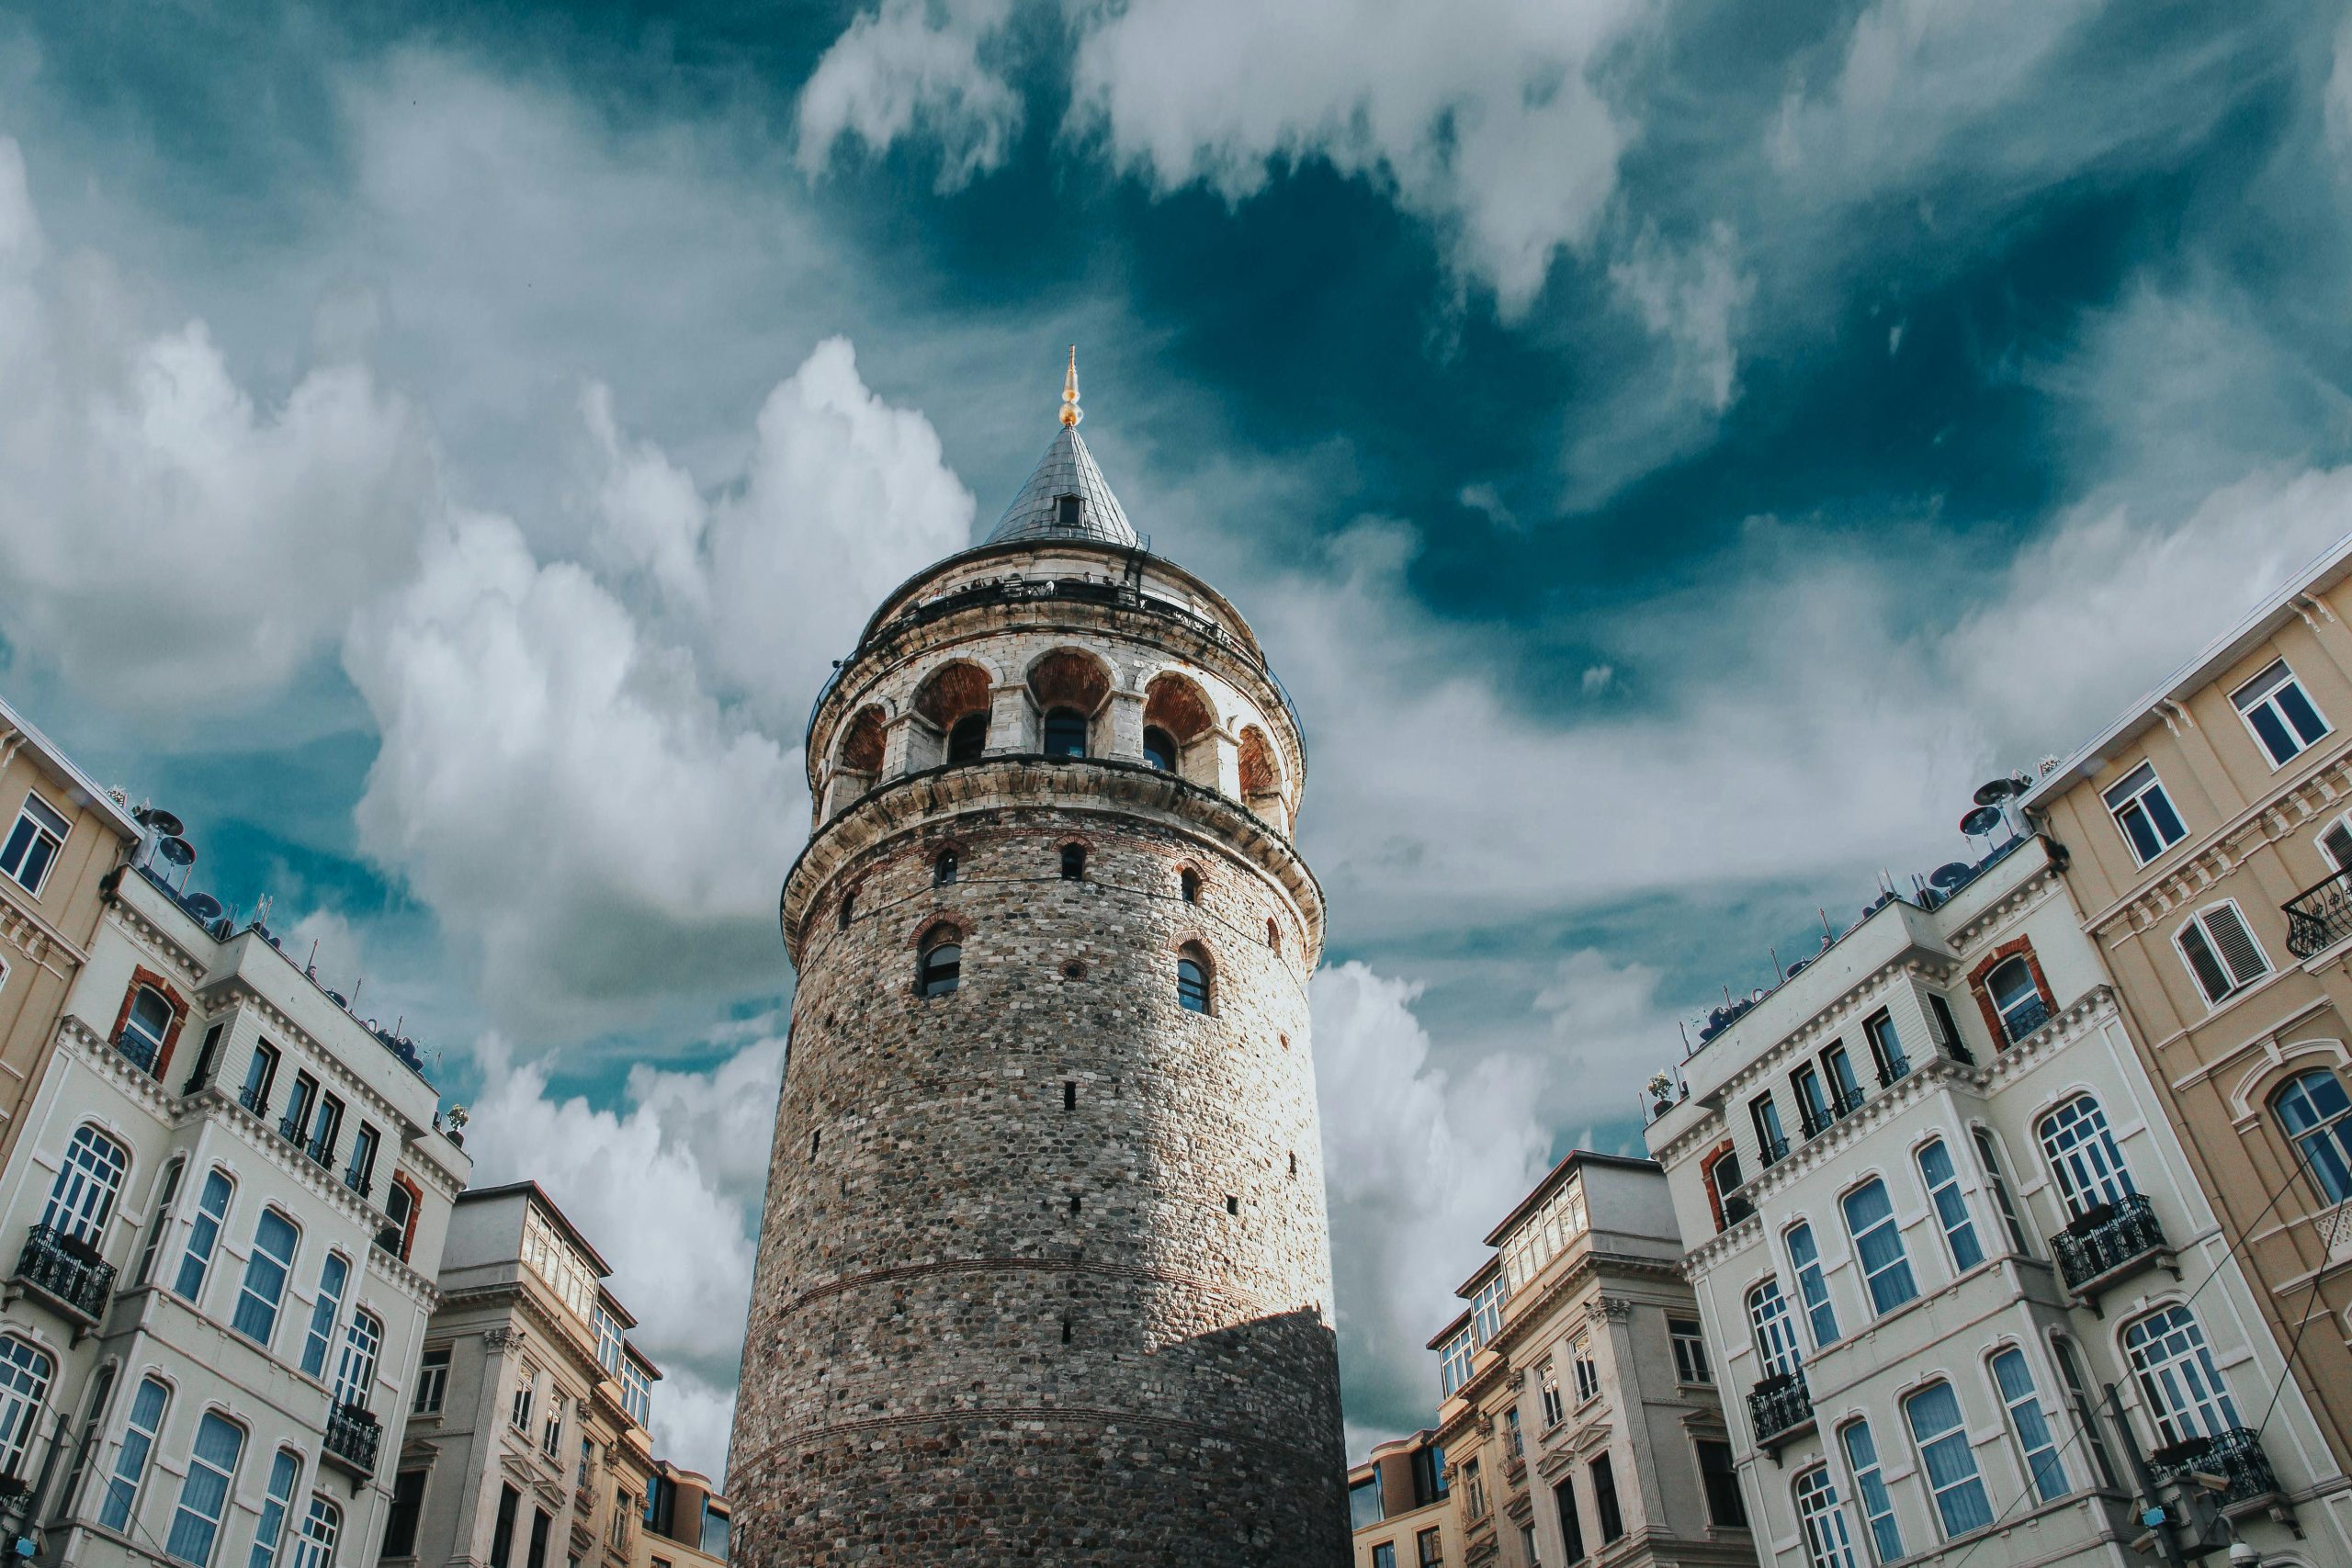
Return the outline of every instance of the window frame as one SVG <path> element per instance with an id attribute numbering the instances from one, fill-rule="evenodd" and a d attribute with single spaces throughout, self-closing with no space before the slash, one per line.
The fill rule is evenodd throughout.
<path id="1" fill-rule="evenodd" d="M 1736 1454 L 1727 1439 L 1704 1437 L 1692 1438 L 1694 1458 L 1711 1529 L 1750 1529 L 1739 1479 Z M 1720 1454 L 1721 1466 L 1710 1466 L 1710 1454 Z"/>
<path id="2" fill-rule="evenodd" d="M 2151 760 L 2142 759 L 2119 782 L 2103 791 L 2100 797 L 2137 867 L 2148 866 L 2188 838 L 2185 822 Z M 2144 853 L 2126 820 L 2134 810 L 2146 824 L 2154 847 Z M 2169 837 L 2148 803 L 2152 799 L 2159 803 L 2173 829 Z"/>
<path id="3" fill-rule="evenodd" d="M 2030 1492 L 2043 1504 L 2057 1502 L 2072 1490 L 2064 1463 L 2062 1449 L 2024 1349 L 2014 1341 L 1996 1348 L 1985 1360 L 1986 1372 L 2005 1414 L 2005 1420 Z M 2012 1385 L 2021 1378 L 2021 1387 Z"/>
<path id="4" fill-rule="evenodd" d="M 2249 734 L 2274 773 L 2311 750 L 2333 732 L 2333 728 L 2282 655 L 2232 692 L 2230 700 Z M 2313 735 L 2303 736 L 2301 725 L 2278 700 L 2280 693 L 2290 688 L 2319 728 Z M 2267 710 L 2278 728 L 2281 738 L 2297 743 L 2280 756 L 2270 738 L 2263 733 L 2255 715 Z"/>
<path id="5" fill-rule="evenodd" d="M 0 1334 L 0 1474 L 17 1474 L 38 1433 L 55 1379 L 57 1361 L 51 1353 L 19 1333 Z"/>
<path id="6" fill-rule="evenodd" d="M 2217 1010 L 2277 972 L 2236 898 L 2227 897 L 2195 909 L 2173 930 L 2173 943 L 2210 1010 Z M 2251 959 L 2260 966 L 2249 974 L 2241 975 L 2225 942 L 2211 919 L 2224 913 L 2234 921 Z M 2214 978 L 2225 982 L 2220 991 L 2199 967 L 2197 954 L 2190 946 L 2191 934 L 2212 967 Z"/>
<path id="7" fill-rule="evenodd" d="M 209 1568 L 232 1505 L 235 1481 L 250 1435 L 244 1427 L 217 1408 L 209 1408 L 199 1416 L 194 1438 L 188 1449 L 179 1495 L 167 1527 L 164 1555 L 190 1568 Z M 207 1436 L 222 1430 L 233 1436 L 234 1447 L 222 1469 L 217 1456 L 207 1457 L 203 1450 Z M 217 1482 L 218 1496 L 209 1514 L 203 1511 L 202 1499 Z M 195 1547 L 194 1533 L 201 1531 L 201 1546 L 191 1555 L 184 1553 L 183 1546 Z M 205 1478 L 205 1491 L 199 1491 L 199 1474 Z M 184 1540 L 184 1529 L 191 1539 Z"/>
<path id="8" fill-rule="evenodd" d="M 1850 1530 L 1830 1467 L 1825 1461 L 1800 1471 L 1790 1482 L 1792 1510 L 1799 1525 L 1799 1533 L 1809 1568 L 1860 1568 Z"/>
<path id="9" fill-rule="evenodd" d="M 961 931 L 954 925 L 943 922 L 929 929 L 919 942 L 916 989 L 919 999 L 931 1000 L 953 995 L 960 989 L 961 964 L 964 942 Z"/>
<path id="10" fill-rule="evenodd" d="M 1090 755 L 1091 725 L 1086 715 L 1072 706 L 1062 705 L 1046 710 L 1040 717 L 1040 745 L 1043 754 L 1052 759 L 1082 760 Z M 1076 749 L 1069 749 L 1074 728 Z"/>
<path id="11" fill-rule="evenodd" d="M 1861 1273 L 1873 1318 L 1883 1317 L 1920 1296 L 1916 1269 L 1911 1267 L 1902 1235 L 1902 1225 L 1893 1204 L 1892 1191 L 1883 1177 L 1873 1175 L 1839 1194 L 1838 1203 L 1857 1265 Z M 1858 1228 L 1853 1204 L 1874 1189 L 1886 1207 L 1883 1215 Z M 1871 1263 L 1865 1236 L 1876 1237 L 1883 1231 L 1892 1240 L 1893 1257 L 1875 1269 Z M 1899 1275 L 1901 1294 L 1882 1293 L 1880 1281 L 1895 1280 Z"/>
<path id="12" fill-rule="evenodd" d="M 1874 1435 L 1866 1417 L 1855 1417 L 1838 1427 L 1838 1447 L 1854 1483 L 1856 1506 L 1863 1523 L 1862 1532 L 1876 1562 L 1894 1562 L 1905 1555 L 1894 1505 L 1883 1476 L 1883 1461 L 1877 1450 Z M 1867 1452 L 1857 1452 L 1857 1435 Z"/>
<path id="13" fill-rule="evenodd" d="M 1188 943 L 1175 954 L 1176 995 L 1180 1010 L 1203 1016 L 1213 1016 L 1215 1011 L 1215 974 L 1204 950 L 1196 943 Z"/>
<path id="14" fill-rule="evenodd" d="M 1798 1302 L 1816 1351 L 1826 1348 L 1840 1339 L 1834 1305 L 1828 1292 L 1819 1247 L 1809 1220 L 1801 1219 L 1785 1229 L 1781 1237 L 1798 1288 Z"/>
<path id="15" fill-rule="evenodd" d="M 62 854 L 63 847 L 72 839 L 73 821 L 70 816 L 51 804 L 36 788 L 29 788 L 6 838 L 0 840 L 0 874 L 17 884 L 30 898 L 39 899 Z M 44 839 L 48 846 L 29 883 L 20 874 Z M 19 846 L 19 833 L 29 825 L 31 830 Z M 15 864 L 6 864 L 11 852 L 15 852 Z M 43 812 L 57 825 L 42 820 Z"/>
<path id="16" fill-rule="evenodd" d="M 384 1321 L 379 1315 L 362 1307 L 355 1309 L 346 1322 L 331 1394 L 336 1405 L 366 1410 L 379 1372 L 385 1335 Z"/>
<path id="17" fill-rule="evenodd" d="M 2320 1196 L 2331 1205 L 2352 1201 L 2352 1092 L 2334 1067 L 2322 1066 L 2297 1072 L 2275 1088 L 2266 1100 L 2266 1108 L 2296 1153 L 2296 1158 Z M 2323 1112 L 2307 1086 L 2315 1080 L 2325 1082 L 2344 1103 L 2340 1108 Z M 2290 1122 L 2285 1107 L 2290 1097 L 2299 1094 L 2309 1108 L 2310 1124 L 2299 1132 Z M 2313 1153 L 2313 1145 L 2327 1151 L 2331 1164 L 2324 1168 Z"/>
<path id="18" fill-rule="evenodd" d="M 1913 1149 L 1914 1163 L 1944 1240 L 1948 1260 L 1957 1277 L 1983 1264 L 1987 1256 L 1976 1233 L 1974 1224 L 1947 1139 L 1938 1134 Z M 1928 1168 L 1930 1153 L 1941 1158 L 1943 1169 L 1940 1179 Z"/>
<path id="19" fill-rule="evenodd" d="M 2086 1091 L 2071 1095 L 2034 1119 L 2035 1134 L 2070 1220 L 2076 1219 L 2102 1206 L 2112 1206 L 2140 1192 L 2098 1096 Z M 2099 1161 L 2076 1157 L 2090 1149 L 2109 1166 L 2105 1171 L 2090 1168 Z M 2080 1106 L 2088 1110 L 2059 1127 L 2062 1116 Z M 2068 1140 L 2062 1149 L 2052 1131 Z"/>
<path id="20" fill-rule="evenodd" d="M 239 1293 L 231 1314 L 231 1328 L 266 1350 L 271 1348 L 283 1308 L 295 1261 L 300 1251 L 301 1228 L 277 1204 L 265 1204 L 255 1217 Z M 274 1219 L 283 1229 L 288 1239 L 283 1256 L 264 1249 L 263 1234 Z M 265 1268 L 275 1271 L 274 1291 L 256 1290 L 257 1275 L 266 1285 Z M 246 1305 L 249 1302 L 264 1304 L 249 1314 Z M 256 1320 L 250 1326 L 248 1316 Z M 266 1308 L 266 1322 L 260 1319 Z"/>
<path id="21" fill-rule="evenodd" d="M 421 1353 L 416 1388 L 412 1397 L 411 1414 L 416 1416 L 438 1416 L 443 1412 L 453 1350 L 453 1344 L 427 1345 Z"/>
<path id="22" fill-rule="evenodd" d="M 299 1365 L 302 1374 L 323 1382 L 328 1359 L 334 1348 L 345 1291 L 350 1287 L 353 1261 L 338 1249 L 329 1248 L 322 1261 L 311 1316 L 306 1325 L 303 1348 Z M 343 1272 L 331 1290 L 328 1283 L 330 1272 L 339 1265 Z"/>
<path id="23" fill-rule="evenodd" d="M 1788 1302 L 1776 1276 L 1769 1276 L 1752 1285 L 1743 1297 L 1755 1349 L 1766 1379 L 1798 1376 L 1802 1368 L 1802 1354 Z"/>
<path id="24" fill-rule="evenodd" d="M 235 1206 L 236 1182 L 222 1167 L 208 1167 L 205 1184 L 199 1189 L 196 1211 L 172 1288 L 173 1293 L 199 1308 L 228 1218 Z M 217 1212 L 209 1203 L 217 1183 L 220 1197 Z"/>
<path id="25" fill-rule="evenodd" d="M 1954 1383 L 1939 1378 L 1905 1394 L 1900 1403 L 1905 1425 L 1910 1436 L 1919 1473 L 1927 1485 L 1941 1540 L 1948 1541 L 1991 1526 L 1996 1521 L 1969 1435 L 1965 1413 Z M 1967 1467 L 1966 1474 L 1940 1486 L 1936 1479 L 1936 1468 L 1929 1459 L 1930 1450 L 1949 1451 L 1942 1445 L 1956 1442 Z M 1938 1427 L 1932 1433 L 1923 1432 L 1918 1412 L 1923 1404 L 1939 1394 L 1951 1402 L 1951 1425 Z M 1955 1508 L 1966 1503 L 1972 1492 L 1979 1518 L 1964 1512 L 1955 1523 Z"/>
<path id="26" fill-rule="evenodd" d="M 290 1512 L 295 1490 L 300 1482 L 301 1460 L 294 1450 L 282 1447 L 274 1451 L 270 1478 L 266 1485 L 265 1499 L 257 1517 L 254 1535 L 249 1553 L 248 1568 L 271 1568 L 282 1546 L 286 1523 Z"/>
<path id="27" fill-rule="evenodd" d="M 130 1151 L 123 1141 L 91 1121 L 74 1127 L 61 1156 L 39 1224 L 44 1228 L 96 1249 L 101 1247 L 130 1169 Z"/>
<path id="28" fill-rule="evenodd" d="M 2161 1447 L 2196 1438 L 2215 1437 L 2244 1425 L 2235 1401 L 2188 1303 L 2174 1300 L 2120 1324 L 2117 1335 L 2143 1398 L 2144 1412 Z M 2179 1334 L 2180 1341 L 2159 1357 L 2143 1357 L 2144 1331 L 2168 1336 Z M 2174 1378 L 2156 1375 L 2184 1368 L 2189 1380 L 2202 1380 L 2205 1389 L 2182 1391 Z"/>
<path id="29" fill-rule="evenodd" d="M 153 1468 L 153 1450 L 170 1409 L 173 1387 L 162 1375 L 151 1371 L 141 1378 L 126 1410 L 122 1436 L 117 1439 L 114 1464 L 109 1468 L 107 1485 L 100 1498 L 98 1525 L 119 1535 L 127 1535 L 138 1515 L 146 1479 Z M 154 1409 L 141 1426 L 141 1406 L 151 1390 L 154 1392 Z"/>
<path id="30" fill-rule="evenodd" d="M 1668 1317 L 1667 1323 L 1670 1347 L 1674 1355 L 1679 1382 L 1687 1385 L 1713 1387 L 1712 1363 L 1707 1351 L 1702 1324 L 1695 1319 Z"/>
<path id="31" fill-rule="evenodd" d="M 1972 1145 L 2003 1224 L 2003 1230 L 2018 1255 L 2031 1258 L 2036 1256 L 2030 1245 L 2030 1232 L 2026 1224 L 2026 1213 L 2018 1206 L 2002 1167 L 2002 1155 L 1993 1131 L 1980 1124 L 1972 1124 L 1969 1130 Z"/>
<path id="32" fill-rule="evenodd" d="M 2006 1047 L 2022 1043 L 2047 1023 L 2056 1011 L 2044 995 L 2031 956 L 2025 951 L 2002 956 L 1984 972 L 1984 992 L 2002 1027 L 1999 1045 Z M 1996 986 L 1997 976 L 2013 970 L 2024 978 L 2024 989 L 2004 1003 Z M 2030 1010 L 2039 1007 L 2042 1016 L 2034 1019 Z M 2020 1018 L 2031 1021 L 2021 1024 Z"/>

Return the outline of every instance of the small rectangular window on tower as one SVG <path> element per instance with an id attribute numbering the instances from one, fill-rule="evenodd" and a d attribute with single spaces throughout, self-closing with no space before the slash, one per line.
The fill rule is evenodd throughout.
<path id="1" fill-rule="evenodd" d="M 1227 1213 L 1230 1215 L 1238 1215 L 1238 1196 L 1227 1194 L 1225 1200 Z"/>
<path id="2" fill-rule="evenodd" d="M 1065 1110 L 1075 1110 L 1077 1102 L 1078 1087 L 1076 1081 L 1065 1081 L 1063 1088 L 1063 1102 Z"/>

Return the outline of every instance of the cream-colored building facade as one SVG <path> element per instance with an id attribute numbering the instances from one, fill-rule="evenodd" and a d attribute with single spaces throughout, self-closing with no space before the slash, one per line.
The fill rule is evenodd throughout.
<path id="1" fill-rule="evenodd" d="M 2037 784 L 2024 805 L 2068 852 L 2064 875 L 2081 919 L 2117 985 L 2118 1003 L 2157 1096 L 2154 1110 L 2179 1128 L 2186 1179 L 2209 1195 L 2254 1281 L 2261 1323 L 2290 1360 L 2285 1405 L 2309 1401 L 2327 1447 L 2311 1451 L 2293 1501 L 2301 1517 L 2331 1517 L 2340 1543 L 2352 1506 L 2352 538 L 2345 539 Z M 2271 1397 L 2267 1383 L 2240 1392 L 2239 1423 L 2252 1427 Z M 2286 1437 L 2265 1430 L 2266 1450 Z"/>
<path id="2" fill-rule="evenodd" d="M 439 1281 L 447 1300 L 432 1323 L 393 1479 L 399 1509 L 382 1541 L 381 1562 L 480 1568 L 685 1568 L 718 1561 L 705 1546 L 714 1510 L 723 1551 L 728 1508 L 704 1478 L 656 1461 L 649 1426 L 656 1367 L 626 1338 L 635 1321 L 604 1282 L 611 1269 L 542 1189 L 528 1181 L 466 1192 L 456 1204 Z"/>
<path id="3" fill-rule="evenodd" d="M 1681 1276 L 1681 1248 L 1667 1180 L 1656 1162 L 1577 1151 L 1562 1160 L 1485 1239 L 1497 1252 L 1458 1291 L 1472 1304 L 1430 1343 L 1440 1357 L 1442 1397 L 1435 1441 L 1442 1446 L 1467 1568 L 1563 1568 L 1571 1563 L 1742 1568 L 1757 1562 L 1730 1442 L 1692 1290 Z"/>
<path id="4" fill-rule="evenodd" d="M 51 1059 L 57 1019 L 88 951 L 103 909 L 105 879 L 138 848 L 142 833 L 139 824 L 25 718 L 0 699 L 0 1169 L 14 1148 L 25 1102 L 32 1095 Z"/>
<path id="5" fill-rule="evenodd" d="M 1364 1461 L 1351 1466 L 1348 1476 L 1353 1568 L 1438 1568 L 1464 1562 L 1460 1521 L 1449 1494 L 1446 1458 L 1432 1428 L 1375 1445 Z"/>
<path id="6" fill-rule="evenodd" d="M 2082 934 L 2050 839 L 2025 835 L 1977 861 L 1939 868 L 1932 891 L 1887 895 L 1770 993 L 1724 1010 L 1657 1094 L 1645 1136 L 1667 1170 L 1691 1280 L 1718 1370 L 1759 1558 L 1790 1568 L 1860 1568 L 1873 1562 L 2137 1565 L 2150 1506 L 2196 1528 L 2166 1527 L 2149 1547 L 2220 1540 L 2219 1511 L 2272 1568 L 2352 1562 L 2352 1539 L 2337 1508 L 2314 1495 L 2334 1462 L 2312 1408 L 2294 1386 L 2225 1226 L 2150 1081 L 2100 953 Z"/>

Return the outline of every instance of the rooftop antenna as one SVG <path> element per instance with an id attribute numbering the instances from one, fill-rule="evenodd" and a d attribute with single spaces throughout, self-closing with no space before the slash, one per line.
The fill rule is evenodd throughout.
<path id="1" fill-rule="evenodd" d="M 1771 955 L 1777 979 L 1776 983 L 1785 982 L 1787 976 L 1777 955 L 1777 946 L 1768 946 L 1768 951 Z"/>
<path id="2" fill-rule="evenodd" d="M 1826 939 L 1835 941 L 1834 934 L 1830 923 L 1827 919 L 1825 908 L 1817 906 L 1816 910 L 1817 916 L 1820 919 Z"/>
<path id="3" fill-rule="evenodd" d="M 355 981 L 350 1008 L 355 1010 L 361 988 L 364 985 L 364 976 Z"/>
<path id="4" fill-rule="evenodd" d="M 1069 348 L 1069 362 L 1059 419 L 1062 427 L 1074 429 L 1082 420 L 1082 412 L 1079 402 L 1079 383 L 1076 364 L 1076 349 L 1073 344 Z"/>
<path id="5" fill-rule="evenodd" d="M 315 981 L 315 958 L 319 944 L 318 939 L 314 938 L 312 947 L 305 965 L 306 976 Z"/>

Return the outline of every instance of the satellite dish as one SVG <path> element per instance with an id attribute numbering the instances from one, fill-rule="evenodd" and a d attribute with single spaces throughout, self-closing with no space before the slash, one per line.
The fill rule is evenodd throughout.
<path id="1" fill-rule="evenodd" d="M 1789 965 L 1786 971 L 1786 976 L 1792 978 L 1807 968 L 1812 961 L 1808 959 L 1799 959 Z"/>
<path id="2" fill-rule="evenodd" d="M 216 897 L 209 894 L 199 893 L 187 899 L 187 909 L 201 923 L 209 923 L 221 917 L 223 913 L 223 907 Z"/>
<path id="3" fill-rule="evenodd" d="M 348 1003 L 345 996 L 339 992 L 329 990 L 324 994 L 336 1005 L 347 1010 Z"/>
<path id="4" fill-rule="evenodd" d="M 1977 806 L 1962 816 L 1959 825 L 1963 834 L 1973 837 L 1987 837 L 2005 820 L 2002 809 L 1996 805 L 1987 804 Z"/>
<path id="5" fill-rule="evenodd" d="M 1980 806 L 1996 806 L 2002 802 L 2022 795 L 2030 786 L 2029 782 L 2013 776 L 2003 776 L 1989 781 L 1974 791 L 1973 801 Z"/>
<path id="6" fill-rule="evenodd" d="M 1964 863 L 1954 862 L 1943 864 L 1929 874 L 1928 881 L 1936 887 L 1949 892 L 1966 883 L 1973 875 L 1973 868 Z"/>
<path id="7" fill-rule="evenodd" d="M 191 865 L 197 857 L 195 849 L 186 839 L 176 836 L 166 836 L 157 843 L 155 853 L 171 865 L 184 867 Z"/>
<path id="8" fill-rule="evenodd" d="M 164 836 L 178 836 L 185 832 L 184 825 L 176 816 L 160 807 L 143 807 L 133 814 L 133 820 Z"/>

